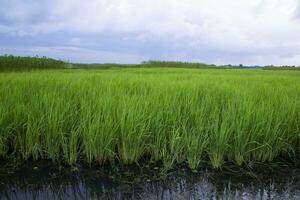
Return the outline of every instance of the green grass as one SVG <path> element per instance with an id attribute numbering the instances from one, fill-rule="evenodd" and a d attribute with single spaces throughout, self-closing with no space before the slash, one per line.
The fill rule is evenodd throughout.
<path id="1" fill-rule="evenodd" d="M 137 68 L 94 70 L 71 69 L 22 72 L 0 72 L 0 158 L 5 159 L 18 158 L 22 160 L 32 159 L 50 159 L 54 161 L 63 161 L 72 165 L 80 161 L 103 164 L 117 162 L 123 164 L 138 163 L 141 159 L 146 157 L 153 161 L 162 161 L 166 168 L 170 168 L 177 164 L 187 163 L 191 169 L 197 168 L 205 161 L 209 161 L 213 167 L 219 168 L 226 162 L 233 162 L 239 165 L 246 165 L 255 162 L 270 162 L 281 156 L 299 160 L 300 144 L 300 71 L 282 71 L 223 69 L 198 69 L 158 68 Z"/>

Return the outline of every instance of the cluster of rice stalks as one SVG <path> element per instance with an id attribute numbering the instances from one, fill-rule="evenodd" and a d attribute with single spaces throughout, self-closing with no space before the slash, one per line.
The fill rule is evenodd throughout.
<path id="1" fill-rule="evenodd" d="M 175 164 L 186 163 L 193 169 L 197 168 L 205 159 L 209 159 L 212 165 L 217 168 L 229 161 L 242 165 L 252 162 L 269 162 L 280 156 L 299 157 L 300 143 L 300 73 L 283 71 L 239 70 L 205 69 L 150 69 L 121 69 L 97 71 L 72 70 L 68 71 L 36 71 L 20 73 L 14 72 L 0 74 L 0 157 L 5 159 L 11 157 L 23 159 L 50 159 L 54 161 L 63 161 L 74 165 L 79 159 L 89 163 L 112 163 L 117 162 L 125 164 L 135 163 L 145 156 L 153 161 L 162 161 L 167 169 Z"/>

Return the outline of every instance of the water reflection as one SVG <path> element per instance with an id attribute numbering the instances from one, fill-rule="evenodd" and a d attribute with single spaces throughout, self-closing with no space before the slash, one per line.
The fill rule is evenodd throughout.
<path id="1" fill-rule="evenodd" d="M 191 200 L 196 199 L 300 199 L 300 176 L 299 169 L 296 168 L 273 172 L 265 171 L 256 174 L 255 178 L 243 175 L 239 176 L 240 172 L 235 173 L 217 172 L 213 170 L 203 170 L 197 173 L 193 173 L 183 169 L 170 172 L 166 175 L 161 174 L 159 170 L 149 166 L 141 169 L 133 168 L 123 169 L 116 173 L 116 170 L 104 169 L 90 169 L 84 168 L 80 169 L 76 172 L 69 170 L 58 171 L 56 167 L 49 164 L 42 163 L 27 165 L 17 172 L 13 174 L 0 174 L 0 199 L 121 199 L 145 199 L 149 200 L 164 199 L 187 199 Z"/>

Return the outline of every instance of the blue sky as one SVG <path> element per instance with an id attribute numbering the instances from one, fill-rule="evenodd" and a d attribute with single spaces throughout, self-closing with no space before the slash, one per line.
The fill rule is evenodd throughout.
<path id="1" fill-rule="evenodd" d="M 29 55 L 47 56 L 76 62 L 123 63 L 138 63 L 142 61 L 151 59 L 158 60 L 174 60 L 223 64 L 265 65 L 269 64 L 282 65 L 300 65 L 300 0 L 245 0 L 241 1 L 233 0 L 142 0 L 91 0 L 87 1 L 77 0 L 0 0 L 0 54 Z"/>

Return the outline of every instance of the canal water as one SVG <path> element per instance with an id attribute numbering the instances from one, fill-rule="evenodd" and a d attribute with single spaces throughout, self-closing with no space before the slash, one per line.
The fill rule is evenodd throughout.
<path id="1" fill-rule="evenodd" d="M 199 171 L 193 172 L 182 167 L 173 170 L 165 171 L 155 166 L 145 165 L 142 167 L 134 166 L 109 168 L 111 167 L 87 167 L 79 166 L 71 168 L 64 168 L 54 165 L 49 162 L 30 162 L 14 170 L 7 168 L 0 170 L 0 199 L 61 199 L 65 200 L 72 199 L 110 199 L 108 200 L 139 199 L 154 200 L 159 199 L 174 200 L 178 199 L 182 200 L 207 199 L 291 199 L 300 200 L 300 169 L 297 167 L 281 166 L 269 167 L 261 166 L 256 169 L 235 169 L 231 167 L 225 168 L 221 170 L 215 170 L 204 168 Z"/>

